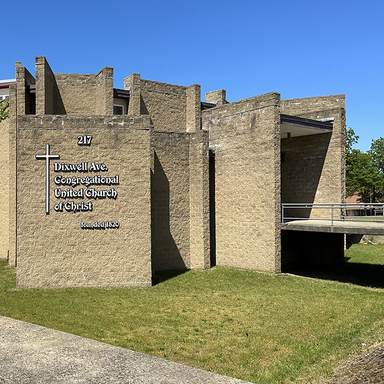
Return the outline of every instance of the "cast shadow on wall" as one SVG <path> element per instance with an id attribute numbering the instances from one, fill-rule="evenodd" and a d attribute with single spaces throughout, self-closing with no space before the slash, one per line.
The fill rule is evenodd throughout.
<path id="1" fill-rule="evenodd" d="M 324 134 L 298 137 L 290 139 L 283 139 L 281 142 L 281 203 L 312 203 L 314 202 L 322 174 L 324 170 L 324 165 L 332 134 L 326 133 Z M 286 217 L 293 217 L 308 218 L 311 213 L 310 209 L 300 208 L 302 209 L 285 209 L 284 213 Z"/>
<path id="2" fill-rule="evenodd" d="M 171 232 L 170 221 L 170 184 L 166 174 L 155 152 L 154 157 L 154 167 L 151 173 L 151 219 L 152 255 L 152 273 L 159 271 L 165 271 L 176 270 L 183 271 L 188 270 L 186 266 Z"/>
<path id="3" fill-rule="evenodd" d="M 61 94 L 58 88 L 56 81 L 55 80 L 54 95 L 53 94 L 54 102 L 54 112 L 55 114 L 59 114 L 66 115 L 67 113 L 65 108 L 64 103 L 62 99 Z"/>
<path id="4" fill-rule="evenodd" d="M 47 113 L 51 114 L 60 115 L 65 115 L 67 114 L 58 84 L 57 83 L 55 75 L 50 71 L 51 72 L 50 81 L 47 86 L 47 88 L 50 92 L 50 97 L 47 98 L 47 103 L 46 107 L 47 109 Z"/>

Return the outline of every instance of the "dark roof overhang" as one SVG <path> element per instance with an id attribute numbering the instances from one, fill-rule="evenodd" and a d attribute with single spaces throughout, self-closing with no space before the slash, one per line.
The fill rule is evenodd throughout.
<path id="1" fill-rule="evenodd" d="M 118 89 L 115 88 L 113 89 L 114 93 L 114 98 L 118 98 L 129 99 L 130 97 L 130 90 Z"/>
<path id="2" fill-rule="evenodd" d="M 301 136 L 305 136 L 328 133 L 332 133 L 333 127 L 333 122 L 334 118 L 331 118 L 320 120 L 309 119 L 300 117 L 281 114 L 280 117 L 280 135 L 281 139 L 287 138 L 291 138 Z"/>
<path id="3" fill-rule="evenodd" d="M 204 110 L 209 109 L 217 106 L 215 105 L 217 104 L 205 102 L 201 102 L 201 110 Z"/>
<path id="4" fill-rule="evenodd" d="M 304 118 L 293 116 L 281 114 L 280 117 L 280 123 L 282 124 L 295 126 L 299 127 L 315 129 L 319 129 L 325 131 L 332 132 L 333 126 L 333 121 L 323 121 L 315 120 Z"/>
<path id="5" fill-rule="evenodd" d="M 4 82 L 0 83 L 0 89 L 10 88 L 9 87 L 10 85 L 14 83 L 15 82 Z"/>

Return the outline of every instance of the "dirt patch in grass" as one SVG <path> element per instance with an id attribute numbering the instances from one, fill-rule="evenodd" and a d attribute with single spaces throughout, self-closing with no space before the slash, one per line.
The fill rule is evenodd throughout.
<path id="1" fill-rule="evenodd" d="M 372 348 L 368 353 L 358 356 L 358 357 L 348 361 L 335 369 L 335 373 L 329 378 L 321 382 L 321 384 L 359 384 L 384 383 L 384 342 Z"/>

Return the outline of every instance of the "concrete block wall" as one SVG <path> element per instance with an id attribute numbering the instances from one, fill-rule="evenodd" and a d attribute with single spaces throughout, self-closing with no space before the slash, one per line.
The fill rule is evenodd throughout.
<path id="1" fill-rule="evenodd" d="M 31 114 L 31 102 L 29 93 L 27 91 L 27 85 L 35 85 L 35 79 L 26 68 L 21 65 L 21 62 L 16 62 L 15 69 L 16 82 L 16 86 L 18 91 L 17 104 L 17 111 L 20 115 L 27 114 Z"/>
<path id="2" fill-rule="evenodd" d="M 196 134 L 159 132 L 153 131 L 151 144 L 154 152 L 154 163 L 152 169 L 152 263 L 153 271 L 163 270 L 199 268 L 204 269 L 209 267 L 209 229 L 208 160 L 208 136 L 206 132 L 201 132 Z"/>
<path id="3" fill-rule="evenodd" d="M 152 265 L 153 271 L 164 270 L 181 270 L 190 268 L 191 264 L 190 255 L 190 201 L 189 197 L 190 183 L 189 161 L 190 143 L 190 136 L 185 133 L 153 132 L 151 145 L 154 152 L 154 163 L 152 169 L 152 199 L 151 203 L 152 211 Z"/>
<path id="4" fill-rule="evenodd" d="M 113 114 L 113 67 L 105 67 L 95 75 L 96 81 L 96 106 L 95 115 L 109 115 Z"/>
<path id="5" fill-rule="evenodd" d="M 186 132 L 186 103 L 187 99 L 186 92 L 186 87 L 156 82 L 142 79 L 141 82 L 141 97 L 146 109 L 151 117 L 155 130 L 167 132 Z"/>
<path id="6" fill-rule="evenodd" d="M 214 147 L 215 151 L 216 259 L 217 265 L 241 268 L 280 272 L 280 156 L 279 109 L 280 95 L 275 92 L 253 98 L 242 100 L 204 111 L 202 116 L 203 128 L 210 133 L 210 147 Z"/>
<path id="7" fill-rule="evenodd" d="M 66 74 L 54 74 L 44 56 L 36 57 L 36 116 L 28 116 L 21 112 L 14 121 L 17 146 L 14 147 L 17 183 L 18 208 L 15 217 L 15 249 L 13 261 L 18 267 L 18 287 L 100 286 L 121 285 L 150 285 L 151 271 L 167 269 L 209 268 L 208 133 L 200 131 L 200 85 L 185 87 L 143 80 L 138 73 L 125 78 L 125 88 L 130 89 L 128 116 L 106 116 L 113 108 L 113 69 L 106 67 L 96 75 Z M 45 195 L 37 190 L 33 180 L 42 176 L 43 162 L 33 159 L 33 155 L 45 148 L 42 143 L 51 143 L 51 153 L 61 151 L 59 156 L 71 158 L 66 163 L 79 164 L 84 156 L 103 157 L 117 168 L 121 164 L 120 176 L 129 181 L 129 193 L 103 210 L 103 215 L 116 210 L 123 216 L 124 235 L 117 236 L 117 232 L 108 231 L 111 241 L 104 231 L 81 231 L 75 217 L 85 216 L 90 223 L 100 219 L 92 212 L 70 215 L 55 211 L 46 216 L 43 210 L 39 211 Z M 60 145 L 76 137 L 86 135 L 99 136 L 99 142 L 94 141 L 91 147 L 69 147 L 63 151 Z M 59 222 L 59 227 L 43 236 L 49 227 Z M 26 204 L 36 195 L 39 199 L 31 205 Z M 129 198 L 138 202 L 132 206 L 126 204 Z M 106 205 L 107 199 L 99 202 L 100 207 Z M 51 182 L 51 196 L 55 189 Z M 107 141 L 112 152 L 108 154 Z M 60 239 L 65 252 L 60 249 Z M 32 164 L 33 172 L 27 171 Z M 61 224 L 60 216 L 65 219 Z"/>
<path id="8" fill-rule="evenodd" d="M 216 239 L 216 264 L 230 267 L 281 272 L 280 203 L 300 197 L 318 202 L 327 202 L 344 197 L 344 163 L 345 115 L 343 95 L 280 101 L 279 93 L 271 93 L 231 103 L 227 103 L 225 89 L 207 93 L 205 100 L 217 106 L 201 112 L 200 86 L 196 84 L 186 87 L 141 79 L 136 72 L 124 80 L 124 88 L 131 90 L 127 116 L 113 116 L 113 68 L 105 67 L 97 75 L 54 74 L 44 56 L 36 57 L 36 116 L 28 116 L 26 84 L 33 84 L 34 79 L 19 62 L 16 66 L 17 85 L 10 91 L 11 117 L 0 129 L 8 130 L 9 192 L 4 187 L 1 193 L 9 194 L 8 205 L 9 219 L 8 234 L 0 238 L 0 258 L 8 243 L 10 263 L 18 266 L 17 278 L 19 287 L 37 287 L 150 285 L 152 272 L 167 269 L 208 268 L 210 264 L 210 210 L 215 205 Z M 46 216 L 44 209 L 44 161 L 35 160 L 36 153 L 44 153 L 47 142 L 51 145 L 51 153 L 60 153 L 60 161 L 76 165 L 84 161 L 106 162 L 110 173 L 120 174 L 121 182 L 116 188 L 119 197 L 115 200 L 103 199 L 92 201 L 96 209 L 90 212 L 68 213 L 54 211 Z M 334 118 L 333 133 L 280 141 L 280 113 L 314 119 Z M 121 220 L 121 230 L 79 230 L 80 221 L 93 222 L 104 220 Z M 215 153 L 215 193 L 213 205 L 209 200 L 209 146 Z M 77 136 L 93 135 L 92 146 L 78 146 L 75 141 Z M 286 161 L 281 165 L 280 151 L 286 152 Z M 7 207 L 0 206 L 0 215 L 6 216 Z M 58 187 L 51 184 L 51 196 Z M 51 180 L 57 174 L 51 168 Z"/>
<path id="9" fill-rule="evenodd" d="M 333 118 L 333 130 L 331 134 L 328 133 L 282 140 L 282 150 L 285 154 L 285 159 L 282 165 L 282 202 L 340 203 L 345 201 L 345 137 L 346 131 L 345 108 L 345 95 L 333 95 L 328 96 L 286 100 L 281 101 L 281 113 L 317 120 Z M 313 209 L 310 213 L 311 218 L 323 216 L 326 212 Z"/>
<path id="10" fill-rule="evenodd" d="M 186 88 L 186 131 L 192 133 L 201 131 L 200 130 L 201 105 L 201 90 L 200 85 L 194 84 Z"/>
<path id="11" fill-rule="evenodd" d="M 222 89 L 220 90 L 208 92 L 205 95 L 205 102 L 216 104 L 216 106 L 220 106 L 228 103 L 226 99 L 226 90 Z"/>
<path id="12" fill-rule="evenodd" d="M 154 151 L 154 162 L 152 178 L 152 252 L 153 270 L 197 268 L 203 269 L 209 267 L 209 181 L 208 134 L 200 130 L 201 103 L 200 86 L 196 84 L 186 87 L 145 80 L 138 74 L 133 74 L 125 79 L 124 88 L 131 90 L 129 114 L 149 115 L 154 127 L 153 139 L 151 144 Z"/>
<path id="13" fill-rule="evenodd" d="M 210 217 L 209 212 L 210 208 L 209 201 L 209 141 L 208 132 L 199 132 L 190 136 L 189 166 L 190 188 L 189 194 L 190 198 L 190 268 L 195 269 L 205 269 L 210 267 Z"/>
<path id="14" fill-rule="evenodd" d="M 333 178 L 324 184 L 329 186 L 324 190 L 320 188 L 320 180 L 325 178 L 323 173 L 325 160 L 332 134 L 330 133 L 325 133 L 313 135 L 296 137 L 289 139 L 282 139 L 281 146 L 281 150 L 284 154 L 284 159 L 281 165 L 281 179 L 282 203 L 303 203 L 324 202 L 328 198 L 329 188 L 334 189 L 335 185 Z M 285 211 L 285 214 L 291 217 L 309 217 L 310 210 L 304 209 L 291 209 Z M 319 212 L 314 209 L 313 213 L 324 213 L 324 211 Z M 331 202 L 340 201 L 338 199 Z M 334 193 L 332 194 L 335 199 Z"/>
<path id="15" fill-rule="evenodd" d="M 97 115 L 96 110 L 98 105 L 96 96 L 97 92 L 96 79 L 95 75 L 71 74 L 55 74 L 58 89 L 60 93 L 62 104 L 65 109 L 64 114 L 76 116 Z"/>
<path id="16" fill-rule="evenodd" d="M 65 110 L 64 113 L 71 116 L 102 115 L 113 115 L 113 69 L 109 67 L 104 67 L 97 75 L 69 74 L 55 74 L 55 78 L 57 83 L 57 87 Z"/>
<path id="17" fill-rule="evenodd" d="M 9 119 L 6 119 L 0 122 L 0 166 L 1 170 L 0 187 L 0 218 L 2 225 L 2 229 L 0 232 L 0 259 L 6 259 L 9 257 L 9 217 L 10 203 L 9 198 L 10 190 L 9 179 L 10 181 L 9 156 Z"/>
<path id="18" fill-rule="evenodd" d="M 96 74 L 66 74 L 54 73 L 43 55 L 36 58 L 36 115 L 55 114 L 63 114 L 73 116 L 102 115 L 113 115 L 113 68 L 109 67 L 105 67 Z"/>
<path id="19" fill-rule="evenodd" d="M 9 182 L 9 188 L 8 186 L 9 194 L 8 198 L 9 204 L 9 217 L 8 226 L 4 229 L 8 232 L 9 244 L 9 250 L 3 250 L 9 252 L 9 264 L 12 266 L 16 266 L 17 245 L 17 177 L 16 179 L 17 171 L 16 153 L 17 151 L 17 129 L 16 131 L 18 115 L 18 100 L 17 96 L 19 87 L 17 83 L 11 85 L 9 91 L 9 118 L 6 120 L 9 125 L 8 136 L 9 162 L 8 166 Z M 18 63 L 16 63 L 16 70 L 17 72 Z M 24 94 L 22 89 L 22 99 Z"/>
<path id="20" fill-rule="evenodd" d="M 150 167 L 153 155 L 150 146 L 151 127 L 149 118 L 141 117 L 116 116 L 112 118 L 97 117 L 91 118 L 60 116 L 24 116 L 18 120 L 17 175 L 17 287 L 30 288 L 84 286 L 151 286 L 151 204 Z M 66 177 L 82 177 L 98 175 L 105 177 L 119 176 L 119 183 L 115 185 L 96 185 L 92 187 L 98 190 L 109 190 L 113 187 L 118 193 L 116 198 L 90 199 L 86 197 L 74 198 L 56 197 L 55 190 L 66 191 L 71 185 L 57 186 L 53 179 L 59 175 Z M 73 171 L 69 172 L 55 171 L 52 160 L 50 172 L 50 214 L 45 213 L 45 161 L 35 159 L 36 154 L 45 154 L 46 144 L 50 144 L 50 154 L 60 154 L 60 163 L 79 164 L 83 162 L 105 164 L 107 171 L 89 172 Z M 61 202 L 80 204 L 93 204 L 92 210 L 80 212 L 56 211 L 54 207 Z M 81 229 L 81 222 L 93 223 L 119 220 L 119 229 Z M 93 135 L 91 146 L 78 146 L 78 136 Z M 87 189 L 84 185 L 73 186 L 74 190 Z"/>
<path id="21" fill-rule="evenodd" d="M 141 78 L 140 74 L 134 73 L 124 79 L 124 89 L 130 91 L 130 97 L 128 109 L 128 116 L 137 116 L 143 114 L 148 114 L 140 107 L 143 103 L 141 95 Z"/>
<path id="22" fill-rule="evenodd" d="M 57 84 L 55 76 L 46 59 L 44 56 L 38 56 L 35 61 L 36 73 L 36 115 L 55 114 L 66 114 L 66 112 Z"/>
<path id="23" fill-rule="evenodd" d="M 141 79 L 140 74 L 133 74 L 124 79 L 124 88 L 130 91 L 130 100 L 128 114 L 131 115 L 147 114 L 151 117 L 155 131 L 166 132 L 187 132 L 191 133 L 200 131 L 200 106 L 201 100 L 200 87 L 197 83 L 187 87 Z"/>

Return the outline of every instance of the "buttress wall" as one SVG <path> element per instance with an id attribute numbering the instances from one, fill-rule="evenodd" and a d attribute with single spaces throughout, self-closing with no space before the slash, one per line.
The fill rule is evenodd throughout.
<path id="1" fill-rule="evenodd" d="M 190 268 L 190 229 L 189 220 L 190 216 L 189 193 L 190 186 L 189 171 L 189 147 L 190 139 L 187 133 L 167 133 L 153 132 L 151 144 L 154 154 L 154 160 L 151 172 L 151 196 L 152 232 L 152 267 L 154 271 L 174 269 L 179 270 Z"/>
<path id="2" fill-rule="evenodd" d="M 65 115 L 76 116 L 113 115 L 113 68 L 109 67 L 105 67 L 96 74 L 62 74 L 54 73 L 43 55 L 36 57 L 36 115 Z"/>
<path id="3" fill-rule="evenodd" d="M 0 122 L 0 166 L 1 170 L 0 187 L 0 218 L 2 225 L 2 229 L 0 232 L 0 259 L 9 259 L 9 230 L 10 208 L 10 203 L 9 198 L 10 192 L 9 183 L 10 179 L 9 168 L 9 127 L 9 118 Z"/>
<path id="4" fill-rule="evenodd" d="M 333 128 L 332 133 L 326 133 L 281 140 L 281 149 L 284 154 L 281 173 L 282 185 L 282 202 L 327 203 L 344 202 L 345 196 L 345 95 L 340 95 L 317 97 L 300 99 L 282 100 L 281 105 L 281 113 L 306 118 L 317 120 L 333 121 Z M 311 216 L 324 215 L 324 211 L 312 210 Z"/>
<path id="5" fill-rule="evenodd" d="M 270 93 L 253 98 L 223 105 L 203 112 L 203 128 L 210 131 L 210 147 L 215 153 L 216 259 L 217 265 L 239 268 L 263 270 L 276 272 L 280 271 L 280 157 L 279 110 L 280 94 Z"/>

